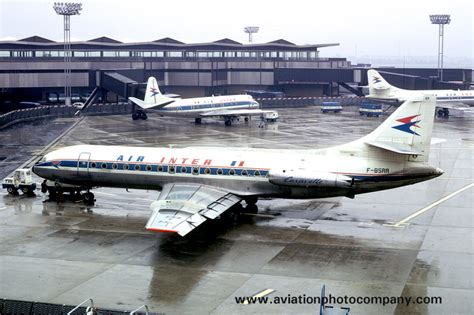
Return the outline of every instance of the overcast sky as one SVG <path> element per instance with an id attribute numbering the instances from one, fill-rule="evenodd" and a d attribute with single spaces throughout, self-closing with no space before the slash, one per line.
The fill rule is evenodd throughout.
<path id="1" fill-rule="evenodd" d="M 451 14 L 452 23 L 445 27 L 445 54 L 447 58 L 466 58 L 473 65 L 474 43 L 473 0 L 407 0 L 377 1 L 355 0 L 325 1 L 310 0 L 274 1 L 237 0 L 231 1 L 220 0 L 164 1 L 84 0 L 82 15 L 72 17 L 72 40 L 87 40 L 101 36 L 107 36 L 124 42 L 150 41 L 166 37 L 171 37 L 187 43 L 208 42 L 228 37 L 239 42 L 247 42 L 248 37 L 243 31 L 244 26 L 253 25 L 261 27 L 259 33 L 253 36 L 256 44 L 283 38 L 297 44 L 340 43 L 338 47 L 321 49 L 321 56 L 396 56 L 400 57 L 431 56 L 436 60 L 438 27 L 429 22 L 429 14 Z M 0 0 L 0 40 L 19 39 L 35 35 L 62 41 L 63 19 L 56 15 L 52 7 L 54 1 L 35 0 L 25 1 Z"/>

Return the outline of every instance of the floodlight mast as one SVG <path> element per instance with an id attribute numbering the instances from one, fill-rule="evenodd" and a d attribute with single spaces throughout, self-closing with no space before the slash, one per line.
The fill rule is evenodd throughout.
<path id="1" fill-rule="evenodd" d="M 64 90 L 65 100 L 65 105 L 71 105 L 71 60 L 72 52 L 71 54 L 70 31 L 70 16 L 75 15 L 79 15 L 82 8 L 82 3 L 54 3 L 53 8 L 58 15 L 62 15 L 64 18 L 64 76 L 65 86 Z"/>
<path id="2" fill-rule="evenodd" d="M 444 14 L 439 14 L 437 15 L 430 15 L 430 20 L 432 24 L 436 24 L 439 25 L 438 49 L 438 77 L 440 81 L 443 81 L 443 61 L 444 39 L 444 25 L 449 24 L 451 20 L 450 15 Z"/>
<path id="3" fill-rule="evenodd" d="M 253 39 L 253 34 L 258 32 L 259 31 L 259 27 L 257 26 L 248 26 L 244 28 L 244 32 L 249 34 L 249 44 L 252 43 Z"/>

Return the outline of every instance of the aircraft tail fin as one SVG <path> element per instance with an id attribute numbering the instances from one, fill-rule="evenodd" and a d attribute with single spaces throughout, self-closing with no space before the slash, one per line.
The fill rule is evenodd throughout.
<path id="1" fill-rule="evenodd" d="M 129 100 L 136 104 L 144 109 L 155 108 L 160 108 L 165 106 L 175 101 L 176 100 L 165 96 L 160 92 L 159 87 L 157 81 L 154 77 L 149 77 L 146 88 L 144 100 L 142 101 L 138 99 L 133 97 L 129 97 Z"/>
<path id="2" fill-rule="evenodd" d="M 367 72 L 369 91 L 369 97 L 378 97 L 382 98 L 390 96 L 390 95 L 396 88 L 388 83 L 376 70 L 371 69 Z"/>
<path id="3" fill-rule="evenodd" d="M 422 94 L 421 93 L 413 96 L 405 102 L 375 130 L 361 139 L 367 144 L 400 154 L 411 155 L 410 159 L 423 162 L 428 160 L 435 114 L 436 98 L 434 95 Z"/>

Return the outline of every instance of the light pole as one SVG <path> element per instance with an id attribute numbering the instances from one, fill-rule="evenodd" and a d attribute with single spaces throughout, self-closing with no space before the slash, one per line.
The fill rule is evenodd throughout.
<path id="1" fill-rule="evenodd" d="M 244 28 L 244 32 L 249 34 L 249 43 L 252 43 L 253 37 L 252 35 L 255 33 L 257 33 L 259 31 L 259 27 L 255 26 L 248 26 Z"/>
<path id="2" fill-rule="evenodd" d="M 58 3 L 54 3 L 53 7 L 57 14 L 64 16 L 64 76 L 65 86 L 64 90 L 65 98 L 65 105 L 71 105 L 71 63 L 70 65 L 72 55 L 71 51 L 70 36 L 70 16 L 75 15 L 79 15 L 82 8 L 82 3 Z"/>
<path id="3" fill-rule="evenodd" d="M 439 25 L 438 51 L 438 77 L 440 81 L 443 81 L 443 66 L 444 34 L 444 25 L 450 23 L 451 19 L 450 20 L 450 15 L 444 14 L 440 14 L 436 15 L 430 15 L 430 19 L 432 24 L 436 24 Z"/>

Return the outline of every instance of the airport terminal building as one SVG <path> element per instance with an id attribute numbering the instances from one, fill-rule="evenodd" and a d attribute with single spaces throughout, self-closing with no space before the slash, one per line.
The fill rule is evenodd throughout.
<path id="1" fill-rule="evenodd" d="M 338 95 L 340 86 L 350 89 L 350 85 L 366 85 L 366 69 L 352 67 L 347 58 L 323 58 L 319 56 L 320 49 L 340 45 L 336 43 L 297 45 L 283 39 L 261 44 L 242 44 L 227 38 L 207 43 L 188 44 L 171 38 L 165 38 L 149 42 L 125 43 L 106 37 L 100 37 L 92 40 L 71 43 L 71 79 L 73 94 L 82 95 L 89 94 L 95 89 L 101 91 L 103 98 L 113 101 L 133 96 L 139 96 L 148 77 L 155 76 L 163 92 L 179 94 L 185 97 L 239 93 L 248 90 L 258 90 L 279 91 L 288 96 L 329 96 Z M 53 100 L 63 94 L 64 78 L 64 46 L 62 42 L 57 42 L 37 36 L 14 41 L 0 41 L 0 101 L 40 100 L 44 101 Z M 389 72 L 400 73 L 393 79 L 401 87 L 427 89 L 441 87 L 436 79 L 436 69 L 394 69 Z M 446 81 L 457 81 L 457 88 L 469 85 L 472 80 L 472 71 L 464 69 L 446 69 L 445 74 Z"/>

